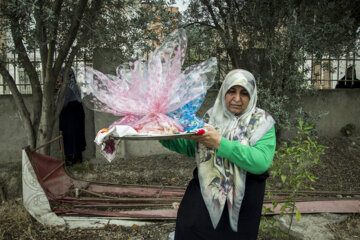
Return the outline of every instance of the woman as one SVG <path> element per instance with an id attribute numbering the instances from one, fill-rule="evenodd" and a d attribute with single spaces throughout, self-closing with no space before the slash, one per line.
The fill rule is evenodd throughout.
<path id="1" fill-rule="evenodd" d="M 276 145 L 274 122 L 273 118 L 265 111 L 256 107 L 257 99 L 257 92 L 254 75 L 245 70 L 238 69 L 232 71 L 226 76 L 213 107 L 205 115 L 204 120 L 208 125 L 204 134 L 192 136 L 185 139 L 177 139 L 160 141 L 163 146 L 180 153 L 196 157 L 197 167 L 194 171 L 194 178 L 190 181 L 178 211 L 175 234 L 175 239 L 257 239 L 265 188 L 265 182 L 268 175 L 267 170 L 272 162 Z"/>
<path id="2" fill-rule="evenodd" d="M 71 68 L 69 71 L 69 82 L 65 92 L 64 102 L 62 110 L 60 114 L 59 121 L 59 130 L 62 131 L 64 146 L 65 157 L 66 165 L 70 166 L 76 163 L 82 163 L 82 151 L 84 151 L 86 147 L 85 132 L 85 116 L 82 104 L 80 90 L 77 84 L 74 72 Z M 63 82 L 64 68 L 62 68 L 59 76 L 57 80 L 57 88 L 58 92 Z M 57 96 L 56 103 L 58 99 L 58 94 Z"/>

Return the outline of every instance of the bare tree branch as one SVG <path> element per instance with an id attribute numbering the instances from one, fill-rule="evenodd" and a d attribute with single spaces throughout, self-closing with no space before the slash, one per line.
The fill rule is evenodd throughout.
<path id="1" fill-rule="evenodd" d="M 47 36 L 46 31 L 47 31 L 42 14 L 44 10 L 44 0 L 40 0 L 36 2 L 34 14 L 35 19 L 36 23 L 36 36 L 38 43 L 40 52 L 41 60 L 43 68 L 45 68 L 47 61 L 48 48 L 47 45 Z M 46 77 L 46 71 L 42 71 L 42 76 L 44 80 Z"/>
<path id="2" fill-rule="evenodd" d="M 203 22 L 193 21 L 195 22 L 192 22 L 183 26 L 183 28 L 186 28 L 197 24 L 199 25 L 206 26 L 211 28 L 216 29 L 216 26 L 211 25 L 207 23 Z"/>
<path id="3" fill-rule="evenodd" d="M 15 49 L 19 59 L 23 66 L 27 75 L 28 75 L 32 89 L 33 95 L 32 93 L 33 105 L 33 121 L 32 121 L 36 129 L 40 121 L 42 101 L 41 103 L 42 93 L 41 86 L 36 70 L 34 66 L 31 62 L 27 54 L 27 52 L 23 42 L 22 36 L 19 29 L 20 29 L 17 18 L 13 18 L 11 21 L 11 31 L 13 40 L 15 45 Z"/>
<path id="4" fill-rule="evenodd" d="M 85 11 L 88 0 L 80 0 L 79 3 L 74 12 L 70 27 L 68 33 L 66 34 L 68 37 L 65 42 L 63 46 L 60 48 L 58 57 L 55 62 L 54 67 L 54 72 L 56 73 L 60 71 L 62 63 L 66 60 L 65 59 L 69 52 L 72 45 L 75 40 L 80 23 L 81 19 L 83 18 L 84 12 Z"/>
<path id="5" fill-rule="evenodd" d="M 227 14 L 219 1 L 215 1 L 214 4 L 218 10 L 223 23 L 224 24 L 220 25 L 219 20 L 214 11 L 210 1 L 206 0 L 201 0 L 202 4 L 204 4 L 208 11 L 216 27 L 218 33 L 222 42 L 227 50 L 228 54 L 231 56 L 231 60 L 234 68 L 238 68 L 240 65 L 239 61 L 240 61 L 239 56 L 240 52 L 238 42 L 238 34 L 236 30 L 236 26 L 234 27 L 233 23 L 228 23 L 228 17 L 227 15 L 230 14 L 230 10 L 232 7 L 231 2 L 227 1 L 228 7 L 228 12 Z M 232 26 L 231 33 L 229 28 L 228 24 Z M 234 36 L 234 28 L 236 36 Z"/>
<path id="6" fill-rule="evenodd" d="M 58 70 L 57 68 L 54 75 L 53 68 L 53 64 L 56 46 L 56 39 L 58 28 L 58 24 L 59 24 L 58 20 L 52 23 L 50 29 L 50 34 L 51 40 L 49 45 L 49 49 L 47 58 L 46 69 L 46 76 L 50 86 L 50 88 L 54 88 L 55 78 L 57 74 L 60 70 L 61 64 Z M 59 19 L 61 11 L 61 7 L 63 0 L 56 0 L 53 6 L 52 12 L 53 10 L 55 18 L 55 19 Z"/>
<path id="7" fill-rule="evenodd" d="M 211 5 L 209 1 L 205 0 L 201 0 L 201 1 L 206 7 L 215 25 L 215 27 L 218 32 L 220 36 L 220 37 L 225 45 L 225 46 L 229 45 L 227 43 L 227 38 L 226 34 L 224 30 L 219 23 L 213 10 Z"/>

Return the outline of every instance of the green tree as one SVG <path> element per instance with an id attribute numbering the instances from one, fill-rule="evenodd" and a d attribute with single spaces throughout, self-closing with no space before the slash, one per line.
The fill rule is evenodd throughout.
<path id="1" fill-rule="evenodd" d="M 356 41 L 360 35 L 358 29 L 360 21 L 358 1 L 336 1 L 320 0 L 316 1 L 294 0 L 205 0 L 195 1 L 191 0 L 182 22 L 186 29 L 193 28 L 202 28 L 201 32 L 208 37 L 200 37 L 192 34 L 188 38 L 205 39 L 203 43 L 212 53 L 223 58 L 228 58 L 232 68 L 243 68 L 252 72 L 256 77 L 259 89 L 260 106 L 271 112 L 281 127 L 288 125 L 290 118 L 285 110 L 289 97 L 301 97 L 309 88 L 305 76 L 307 69 L 299 71 L 304 63 L 306 54 L 318 57 L 332 55 L 338 56 L 345 52 L 356 50 Z M 227 64 L 225 60 L 221 62 Z"/>
<path id="2" fill-rule="evenodd" d="M 79 0 L 75 1 L 65 0 L 46 1 L 42 0 L 10 0 L 0 2 L 0 9 L 1 29 L 10 34 L 13 45 L 7 45 L 0 50 L 0 73 L 11 92 L 18 110 L 23 121 L 29 145 L 33 148 L 50 140 L 55 123 L 61 111 L 62 104 L 54 106 L 55 82 L 62 67 L 65 66 L 65 77 L 77 55 L 87 53 L 90 59 L 94 48 L 102 48 L 109 47 L 120 51 L 118 58 L 119 64 L 138 56 L 135 52 L 140 52 L 144 49 L 149 48 L 153 45 L 153 40 L 160 34 L 153 34 L 160 29 L 151 28 L 149 24 L 160 20 L 156 16 L 162 17 L 161 31 L 166 31 L 175 17 L 169 13 L 164 13 L 164 1 L 151 1 L 151 3 L 143 3 L 139 1 L 119 0 L 107 0 L 103 1 L 97 0 Z M 10 52 L 16 53 L 20 62 L 29 78 L 32 91 L 32 110 L 26 107 L 23 97 L 17 88 L 13 78 L 6 67 L 6 54 Z M 34 64 L 30 59 L 30 54 L 38 49 L 40 53 L 43 83 L 42 87 Z M 60 103 L 63 102 L 64 94 L 68 80 L 66 76 L 60 91 Z M 48 154 L 49 147 L 43 151 Z M 167 19 L 171 16 L 172 20 Z"/>

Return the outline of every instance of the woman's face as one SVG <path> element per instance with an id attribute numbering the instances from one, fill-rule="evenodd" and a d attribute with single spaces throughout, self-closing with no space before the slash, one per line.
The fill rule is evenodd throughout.
<path id="1" fill-rule="evenodd" d="M 249 93 L 248 93 L 246 89 L 241 86 L 235 85 L 230 88 L 225 95 L 225 101 L 227 109 L 232 113 L 237 115 L 243 113 L 246 109 L 249 103 L 250 99 Z"/>

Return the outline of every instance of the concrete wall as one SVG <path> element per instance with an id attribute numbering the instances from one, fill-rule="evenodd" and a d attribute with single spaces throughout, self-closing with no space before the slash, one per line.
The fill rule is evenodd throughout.
<path id="1" fill-rule="evenodd" d="M 304 110 L 311 113 L 315 116 L 319 115 L 321 116 L 316 125 L 319 136 L 325 136 L 332 137 L 339 136 L 341 128 L 350 123 L 354 124 L 356 128 L 355 134 L 360 135 L 360 89 L 334 89 L 332 90 L 322 90 L 318 92 L 319 94 L 315 96 L 309 96 L 304 98 L 302 104 Z"/>
<path id="2" fill-rule="evenodd" d="M 348 123 L 353 123 L 356 127 L 356 134 L 360 135 L 360 107 L 358 103 L 360 102 L 360 89 L 337 89 L 335 90 L 325 90 L 319 91 L 317 96 L 308 96 L 303 98 L 302 103 L 304 110 L 309 112 L 314 116 L 321 114 L 323 115 L 316 124 L 319 136 L 327 136 L 332 137 L 340 135 L 340 129 Z M 1 95 L 0 100 L 0 163 L 13 162 L 21 161 L 21 149 L 28 144 L 22 121 L 11 96 Z M 96 159 L 100 161 L 104 159 L 99 153 L 93 141 L 97 132 L 102 128 L 107 127 L 118 118 L 105 113 L 93 112 L 85 108 L 86 122 L 86 132 L 87 148 L 84 154 L 84 158 L 89 159 Z M 164 148 L 156 141 L 124 141 L 123 144 L 124 151 L 119 158 L 128 158 L 140 156 L 146 156 L 154 154 L 160 154 L 169 153 L 171 152 Z M 205 112 L 214 102 L 217 92 L 211 90 L 207 95 L 204 102 L 197 115 L 202 116 Z M 29 107 L 31 107 L 29 95 L 24 97 Z M 57 125 L 54 130 L 54 136 L 57 136 Z M 58 146 L 56 143 L 53 151 L 58 151 Z"/>
<path id="3" fill-rule="evenodd" d="M 360 134 L 360 108 L 358 104 L 360 101 L 360 89 L 337 89 L 335 90 L 325 90 L 319 91 L 317 96 L 310 96 L 304 97 L 301 103 L 305 111 L 311 112 L 314 116 L 325 113 L 326 115 L 320 119 L 317 125 L 317 129 L 320 136 L 328 136 L 332 137 L 340 134 L 340 129 L 347 124 L 351 123 L 355 124 L 357 134 Z M 15 106 L 12 96 L 7 96 L 1 95 L 0 98 L 0 163 L 16 161 L 21 161 L 21 150 L 27 143 L 26 135 L 24 131 L 23 124 Z M 99 152 L 99 147 L 97 147 L 93 141 L 97 132 L 101 129 L 107 127 L 119 118 L 106 113 L 94 112 L 84 107 L 86 121 L 86 137 L 87 147 L 84 153 L 84 159 L 95 159 L 101 161 L 105 161 Z M 121 146 L 124 152 L 117 158 L 127 158 L 157 154 L 172 153 L 164 148 L 156 141 L 123 141 Z M 115 69 L 119 59 L 123 59 L 120 52 L 116 52 L 111 49 L 101 49 L 94 53 L 94 60 L 93 64 L 94 68 L 104 73 L 114 74 Z M 197 115 L 202 116 L 213 103 L 218 91 L 209 91 Z M 59 149 L 59 145 L 55 145 L 52 150 L 55 156 Z M 25 96 L 25 100 L 30 108 L 30 96 Z M 56 125 L 54 131 L 54 136 L 58 136 L 58 125 Z"/>
<path id="4" fill-rule="evenodd" d="M 328 89 L 318 91 L 316 95 L 307 96 L 303 97 L 300 104 L 304 112 L 308 114 L 314 119 L 316 127 L 316 131 L 319 137 L 334 137 L 342 135 L 341 130 L 345 125 L 350 123 L 355 125 L 356 128 L 354 134 L 356 135 L 360 135 L 360 107 L 357 103 L 360 99 L 360 89 Z M 296 133 L 296 129 L 293 128 L 289 130 L 283 130 L 281 133 L 281 139 L 292 139 Z M 290 109 L 290 116 L 296 115 L 295 114 L 296 109 Z"/>
<path id="5" fill-rule="evenodd" d="M 8 96 L 0 96 L 0 163 L 4 163 L 16 161 L 21 162 L 21 151 L 23 147 L 27 145 L 27 140 L 25 131 L 22 122 L 20 115 L 16 109 L 16 106 L 13 100 L 12 96 Z"/>
<path id="6" fill-rule="evenodd" d="M 17 161 L 21 161 L 21 152 L 22 148 L 28 145 L 26 133 L 20 115 L 17 110 L 15 103 L 11 95 L 0 95 L 0 133 L 0 163 L 12 162 Z M 85 117 L 85 126 L 87 147 L 83 157 L 89 159 L 95 155 L 95 146 L 92 141 L 95 137 L 94 126 L 94 112 L 84 107 Z M 60 144 L 57 142 L 51 145 L 51 155 L 55 157 L 61 157 Z M 24 100 L 29 110 L 32 109 L 31 96 L 27 95 L 24 95 Z M 54 125 L 53 137 L 59 136 L 58 122 Z"/>

